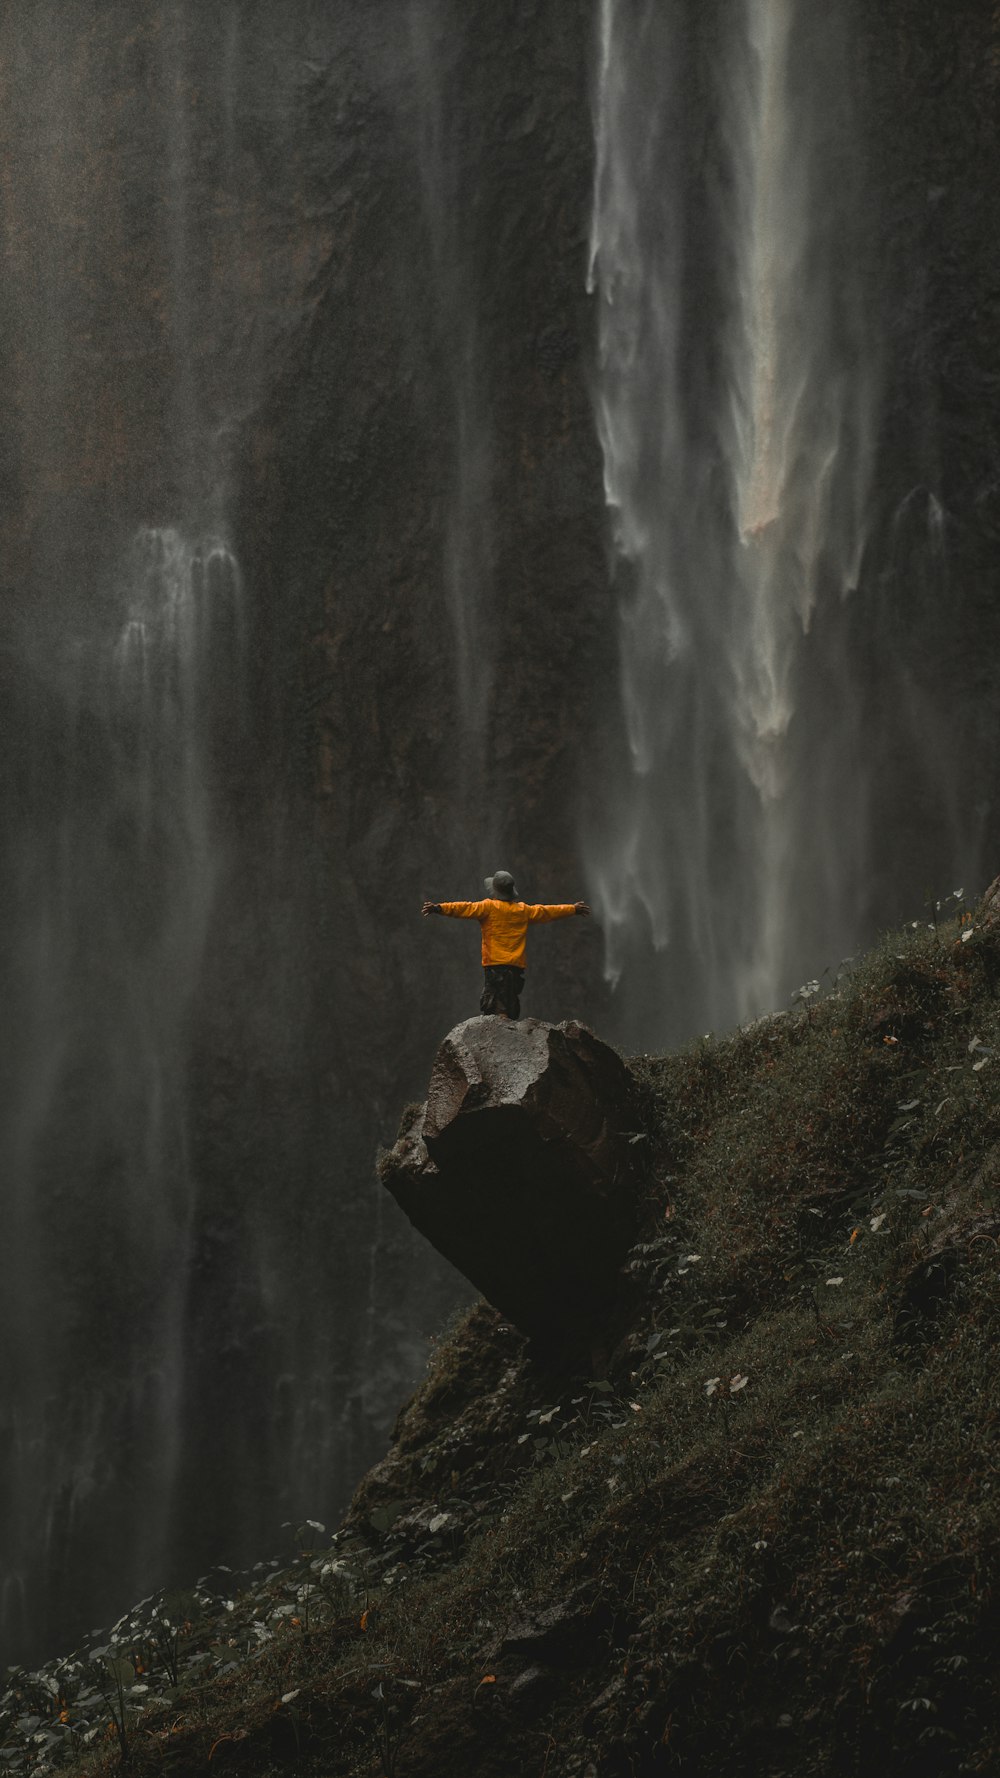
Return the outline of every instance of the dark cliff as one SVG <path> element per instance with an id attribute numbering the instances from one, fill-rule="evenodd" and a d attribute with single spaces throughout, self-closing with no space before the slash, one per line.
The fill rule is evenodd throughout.
<path id="1" fill-rule="evenodd" d="M 340 1503 L 377 1448 L 432 1328 L 463 1286 L 442 1264 L 415 1264 L 406 1227 L 370 1190 L 370 1160 L 438 1035 L 477 999 L 475 958 L 418 923 L 422 894 L 464 894 L 487 870 L 520 857 L 532 892 L 580 893 L 572 832 L 585 699 L 610 646 L 598 451 L 589 422 L 583 256 L 590 153 L 586 30 L 566 7 L 341 6 L 227 4 L 212 13 L 151 3 L 113 8 L 30 6 L 2 27 L 5 287 L 0 362 L 7 402 L 0 567 L 5 745 L 0 793 L 12 867 L 3 884 L 4 1102 L 6 1329 L 4 1630 L 10 1657 L 60 1640 L 169 1570 L 252 1552 L 281 1515 Z M 596 934 L 586 949 L 550 944 L 531 977 L 534 1011 L 566 1011 L 573 984 L 598 975 Z M 196 630 L 195 660 L 174 661 L 161 610 L 196 611 L 204 590 L 238 606 L 231 627 Z M 481 602 L 492 686 L 461 700 L 456 658 L 464 599 Z M 136 650 L 160 677 L 121 689 Z M 205 1439 L 218 1491 L 204 1497 Z"/>

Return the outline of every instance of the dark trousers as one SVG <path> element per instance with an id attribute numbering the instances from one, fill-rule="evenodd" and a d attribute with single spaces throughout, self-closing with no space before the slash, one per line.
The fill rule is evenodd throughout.
<path id="1" fill-rule="evenodd" d="M 520 1017 L 520 995 L 524 988 L 525 972 L 520 967 L 509 965 L 487 966 L 484 971 L 484 987 L 480 1002 L 480 1011 L 486 1015 L 504 1014 L 515 1021 Z"/>

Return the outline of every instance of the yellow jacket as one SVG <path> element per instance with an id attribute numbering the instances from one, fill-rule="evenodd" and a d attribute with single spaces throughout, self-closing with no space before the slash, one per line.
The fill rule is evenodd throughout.
<path id="1" fill-rule="evenodd" d="M 484 967 L 503 965 L 524 966 L 527 930 L 530 923 L 558 920 L 575 915 L 575 904 L 529 904 L 519 901 L 489 899 L 478 901 L 440 902 L 441 911 L 445 916 L 479 920 L 482 931 L 482 962 Z"/>

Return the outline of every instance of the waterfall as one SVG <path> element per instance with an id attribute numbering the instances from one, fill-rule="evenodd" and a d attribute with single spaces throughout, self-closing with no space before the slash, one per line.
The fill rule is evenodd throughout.
<path id="1" fill-rule="evenodd" d="M 614 537 L 621 622 L 621 690 L 626 750 L 609 775 L 586 837 L 594 899 L 606 923 L 608 976 L 621 984 L 631 1039 L 651 1042 L 705 1024 L 726 1026 L 786 1002 L 798 970 L 819 967 L 809 948 L 818 929 L 846 947 L 862 872 L 863 782 L 835 791 L 856 747 L 856 703 L 843 661 L 842 609 L 857 586 L 864 541 L 878 375 L 864 316 L 864 268 L 856 227 L 860 185 L 845 47 L 838 19 L 793 0 L 754 0 L 696 15 L 682 0 L 600 0 L 590 284 L 599 302 L 597 417 Z"/>
<path id="2" fill-rule="evenodd" d="M 0 971 L 5 1038 L 0 1066 L 0 1159 L 6 1186 L 0 1213 L 4 1382 L 0 1394 L 0 1633 L 8 1660 L 54 1643 L 175 1573 L 192 1538 L 192 1453 L 205 1423 L 205 1356 L 222 1337 L 206 1308 L 214 1262 L 207 1233 L 220 1223 L 211 1109 L 222 1065 L 206 1084 L 205 1053 L 225 1048 L 211 1027 L 234 1012 L 219 992 L 227 933 L 247 917 L 237 874 L 239 795 L 249 747 L 249 650 L 245 589 L 228 518 L 232 415 L 253 395 L 256 353 L 244 349 L 228 376 L 221 347 L 235 306 L 225 291 L 235 261 L 234 188 L 211 206 L 202 197 L 205 177 L 236 178 L 231 136 L 206 147 L 206 93 L 191 96 L 197 25 L 186 0 L 174 0 L 156 29 L 125 41 L 108 20 L 57 19 L 45 0 L 1 28 L 7 58 L 20 50 L 19 30 L 48 47 L 26 65 L 42 72 L 8 91 L 13 173 L 4 197 L 7 278 L 16 297 L 0 340 L 17 433 L 17 496 L 2 543 L 6 599 L 0 653 L 11 738 L 0 773 L 6 843 Z M 227 118 L 238 40 L 230 7 L 220 109 Z M 258 1303 L 263 1290 L 249 1235 L 242 1258 L 244 1293 Z"/>
<path id="3" fill-rule="evenodd" d="M 40 662 L 53 692 L 49 733 L 29 735 L 31 822 L 18 831 L 6 915 L 18 942 L 8 957 L 4 999 L 17 1038 L 4 1067 L 2 1303 L 6 1379 L 0 1414 L 5 1453 L 2 1561 L 5 1645 L 13 1649 L 37 1629 L 41 1593 L 78 1607 L 102 1562 L 140 1591 L 167 1572 L 184 1387 L 191 1231 L 198 1201 L 190 1122 L 192 1022 L 224 854 L 214 782 L 219 752 L 238 742 L 244 661 L 241 580 L 233 552 L 220 536 L 188 539 L 179 528 L 144 528 L 134 537 L 108 596 L 116 627 L 64 638 L 59 655 Z M 20 1615 L 34 1593 L 28 1626 Z"/>

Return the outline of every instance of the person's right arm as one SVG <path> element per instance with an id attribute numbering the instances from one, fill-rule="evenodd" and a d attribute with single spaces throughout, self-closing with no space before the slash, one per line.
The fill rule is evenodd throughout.
<path id="1" fill-rule="evenodd" d="M 454 902 L 424 902 L 422 910 L 423 915 L 440 914 L 449 917 L 480 919 L 484 917 L 488 907 L 487 901 L 458 901 Z"/>

